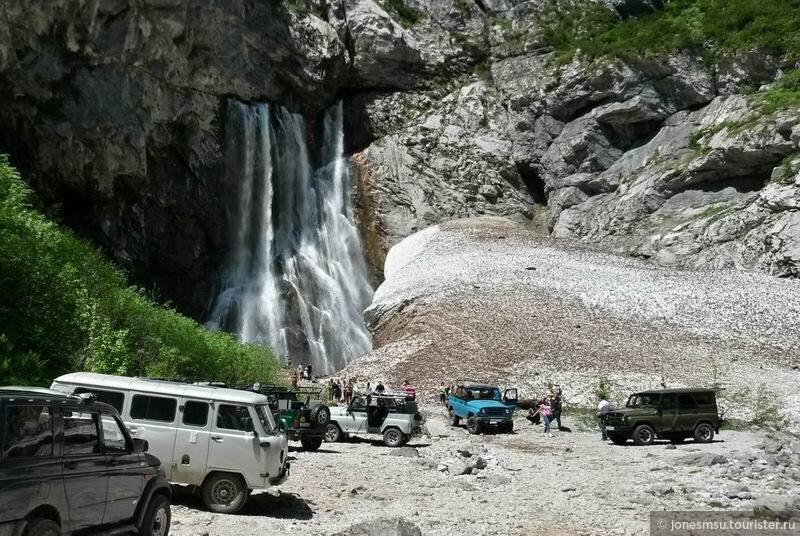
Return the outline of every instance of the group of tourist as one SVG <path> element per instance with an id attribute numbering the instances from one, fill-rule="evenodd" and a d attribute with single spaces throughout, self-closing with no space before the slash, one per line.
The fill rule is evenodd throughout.
<path id="1" fill-rule="evenodd" d="M 361 393 L 365 396 L 376 394 L 380 395 L 387 392 L 386 386 L 380 380 L 373 385 L 370 380 L 367 380 L 363 388 L 359 388 L 352 377 L 340 379 L 332 378 L 328 381 L 329 399 L 346 404 L 349 404 L 355 394 Z M 406 379 L 401 386 L 401 391 L 405 393 L 408 399 L 413 400 L 416 398 L 416 390 Z"/>
<path id="2" fill-rule="evenodd" d="M 556 423 L 557 430 L 561 431 L 564 430 L 561 419 L 562 407 L 563 407 L 562 390 L 559 385 L 551 384 L 548 385 L 548 392 L 544 397 L 536 401 L 529 409 L 527 419 L 533 424 L 542 423 L 544 427 L 543 432 L 546 437 L 554 437 L 551 431 L 551 423 Z"/>
<path id="3" fill-rule="evenodd" d="M 291 375 L 291 381 L 292 387 L 297 387 L 300 380 L 305 380 L 309 381 L 313 380 L 312 365 L 310 364 L 298 364 L 297 368 L 292 370 Z"/>

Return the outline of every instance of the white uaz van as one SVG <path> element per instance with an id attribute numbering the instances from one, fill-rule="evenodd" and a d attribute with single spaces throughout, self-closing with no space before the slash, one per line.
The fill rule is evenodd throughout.
<path id="1" fill-rule="evenodd" d="M 161 459 L 168 481 L 199 487 L 204 502 L 211 511 L 233 514 L 243 506 L 251 490 L 267 488 L 284 482 L 289 473 L 287 436 L 276 426 L 266 396 L 252 392 L 181 383 L 88 373 L 72 373 L 56 378 L 51 389 L 78 394 L 92 392 L 99 401 L 115 406 L 132 437 L 147 440 L 150 453 Z"/>

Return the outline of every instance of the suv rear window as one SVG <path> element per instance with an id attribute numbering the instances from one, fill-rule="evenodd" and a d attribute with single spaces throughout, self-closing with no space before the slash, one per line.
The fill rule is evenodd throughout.
<path id="1" fill-rule="evenodd" d="M 6 424 L 3 436 L 3 458 L 11 458 L 47 457 L 53 455 L 53 429 L 52 408 L 48 406 L 22 405 L 24 406 L 9 406 L 6 410 Z"/>
<path id="2" fill-rule="evenodd" d="M 96 400 L 110 405 L 116 409 L 121 415 L 123 408 L 124 400 L 125 396 L 124 393 L 112 391 L 100 390 L 91 388 L 77 388 L 74 390 L 74 394 L 92 393 L 96 396 Z"/>
<path id="3" fill-rule="evenodd" d="M 715 394 L 712 392 L 701 392 L 696 394 L 695 392 L 694 397 L 698 405 L 705 406 L 711 406 L 715 405 Z"/>
<path id="4" fill-rule="evenodd" d="M 139 420 L 150 420 L 164 422 L 173 422 L 175 417 L 177 403 L 176 399 L 141 395 L 133 395 L 130 415 L 132 419 Z"/>

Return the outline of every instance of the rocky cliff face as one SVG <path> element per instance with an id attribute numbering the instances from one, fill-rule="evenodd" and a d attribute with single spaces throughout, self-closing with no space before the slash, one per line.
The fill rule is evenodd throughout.
<path id="1" fill-rule="evenodd" d="M 221 146 L 227 99 L 281 102 L 306 113 L 312 124 L 321 109 L 343 97 L 362 233 L 371 265 L 380 270 L 388 247 L 415 231 L 444 220 L 485 214 L 519 217 L 558 237 L 577 237 L 666 264 L 760 269 L 777 275 L 797 276 L 800 271 L 800 176 L 794 155 L 800 153 L 800 120 L 798 110 L 762 115 L 740 94 L 743 88 L 772 83 L 787 63 L 756 53 L 726 59 L 712 71 L 697 57 L 677 54 L 657 61 L 580 60 L 559 67 L 534 22 L 544 0 L 301 0 L 278 2 L 245 2 L 173 0 L 98 1 L 58 0 L 45 3 L 30 1 L 0 6 L 0 94 L 2 98 L 0 144 L 26 172 L 46 209 L 103 246 L 141 281 L 156 288 L 182 310 L 202 317 L 225 252 L 226 197 Z M 623 17 L 661 6 L 658 0 L 607 0 Z"/>

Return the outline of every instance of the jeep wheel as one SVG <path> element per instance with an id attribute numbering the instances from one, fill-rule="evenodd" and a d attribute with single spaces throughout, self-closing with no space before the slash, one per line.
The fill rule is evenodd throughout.
<path id="1" fill-rule="evenodd" d="M 400 430 L 396 428 L 392 427 L 385 430 L 383 434 L 383 438 L 384 442 L 387 446 L 392 448 L 401 446 L 403 444 L 404 436 Z"/>
<path id="2" fill-rule="evenodd" d="M 627 437 L 623 434 L 612 432 L 608 432 L 608 437 L 614 444 L 621 445 L 625 444 L 627 441 Z"/>
<path id="3" fill-rule="evenodd" d="M 309 452 L 317 451 L 323 443 L 323 437 L 302 437 L 300 440 L 302 446 L 305 451 L 311 451 Z"/>
<path id="4" fill-rule="evenodd" d="M 151 500 L 141 524 L 139 528 L 139 534 L 145 536 L 166 536 L 169 534 L 171 515 L 170 504 L 167 498 L 162 495 L 155 495 Z"/>
<path id="5" fill-rule="evenodd" d="M 449 422 L 451 426 L 458 426 L 460 422 L 460 418 L 457 416 L 452 408 L 450 408 L 449 411 Z"/>
<path id="6" fill-rule="evenodd" d="M 332 422 L 327 425 L 325 436 L 325 441 L 330 442 L 339 442 L 343 440 L 343 434 L 341 429 L 337 424 Z"/>
<path id="7" fill-rule="evenodd" d="M 501 428 L 500 429 L 501 432 L 506 433 L 513 433 L 514 425 L 513 421 L 509 421 L 508 423 L 503 424 Z"/>
<path id="8" fill-rule="evenodd" d="M 207 508 L 213 512 L 230 514 L 238 512 L 244 504 L 247 498 L 248 490 L 244 481 L 241 476 L 228 473 L 218 473 L 208 477 L 202 487 L 202 498 Z"/>
<path id="9" fill-rule="evenodd" d="M 695 442 L 702 443 L 709 443 L 713 441 L 714 435 L 714 430 L 709 424 L 705 423 L 700 423 L 695 429 L 693 434 Z"/>
<path id="10" fill-rule="evenodd" d="M 49 519 L 35 519 L 28 522 L 23 532 L 23 536 L 61 536 L 61 531 L 59 525 L 55 522 Z"/>
<path id="11" fill-rule="evenodd" d="M 634 429 L 633 436 L 634 444 L 642 446 L 651 445 L 655 439 L 655 435 L 654 430 L 651 426 L 647 425 L 639 425 Z"/>
<path id="12" fill-rule="evenodd" d="M 325 427 L 330 421 L 330 411 L 328 407 L 324 405 L 318 405 L 312 409 L 310 417 L 312 423 L 318 424 L 320 426 Z"/>
<path id="13" fill-rule="evenodd" d="M 474 417 L 469 417 L 466 424 L 468 432 L 471 434 L 479 434 L 481 431 L 481 426 L 479 421 Z"/>

